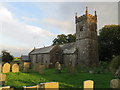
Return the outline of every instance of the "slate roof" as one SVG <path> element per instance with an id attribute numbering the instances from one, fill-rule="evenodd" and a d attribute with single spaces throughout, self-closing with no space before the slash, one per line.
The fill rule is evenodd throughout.
<path id="1" fill-rule="evenodd" d="M 27 55 L 22 55 L 21 58 L 21 60 L 25 60 L 23 61 L 28 60 L 29 60 L 29 56 Z"/>
<path id="2" fill-rule="evenodd" d="M 76 49 L 76 47 L 75 43 L 67 43 L 69 44 L 60 45 L 60 46 L 62 49 L 64 54 L 68 54 L 75 53 Z M 30 52 L 30 54 L 43 54 L 48 53 L 52 50 L 54 46 L 49 46 L 47 47 L 46 47 L 35 49 Z"/>
<path id="3" fill-rule="evenodd" d="M 46 47 L 35 49 L 34 50 L 29 53 L 31 54 L 35 54 L 44 53 L 48 53 L 52 50 L 54 46 L 49 46 L 47 47 Z"/>
<path id="4" fill-rule="evenodd" d="M 60 45 L 60 46 L 62 49 L 64 54 L 70 54 L 75 53 L 76 49 L 76 45 L 75 44 L 77 43 L 67 43 L 69 44 Z"/>

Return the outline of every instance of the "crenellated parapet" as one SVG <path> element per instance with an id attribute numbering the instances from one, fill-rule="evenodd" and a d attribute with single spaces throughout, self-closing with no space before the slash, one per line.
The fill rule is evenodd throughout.
<path id="1" fill-rule="evenodd" d="M 84 15 L 80 16 L 77 15 L 77 12 L 75 18 L 75 23 L 77 23 L 83 21 L 87 21 L 88 23 L 91 22 L 97 22 L 97 15 L 95 10 L 95 15 L 94 16 L 88 13 L 88 8 L 86 6 L 86 11 Z"/>

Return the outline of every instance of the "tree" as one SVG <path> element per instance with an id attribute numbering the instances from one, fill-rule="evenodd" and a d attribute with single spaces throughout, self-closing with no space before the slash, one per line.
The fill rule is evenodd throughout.
<path id="1" fill-rule="evenodd" d="M 101 30 L 100 28 L 100 32 L 98 37 L 99 41 L 99 46 L 98 44 L 99 48 L 99 54 L 100 60 L 107 61 L 108 61 L 112 60 L 113 56 L 115 56 L 120 55 L 120 25 L 105 25 Z"/>
<path id="2" fill-rule="evenodd" d="M 76 37 L 74 33 L 73 35 L 71 34 L 66 35 L 64 34 L 60 34 L 62 35 L 58 35 L 57 38 L 56 37 L 53 41 L 53 45 L 57 45 L 56 44 L 60 45 L 72 42 L 75 42 L 76 41 Z"/>
<path id="3" fill-rule="evenodd" d="M 3 50 L 2 53 L 2 61 L 5 62 L 10 62 L 15 58 L 11 55 L 10 54 L 10 53 L 5 50 Z"/>

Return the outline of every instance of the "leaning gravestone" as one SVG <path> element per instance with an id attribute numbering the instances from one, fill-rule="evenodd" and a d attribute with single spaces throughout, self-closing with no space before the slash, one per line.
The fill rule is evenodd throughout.
<path id="1" fill-rule="evenodd" d="M 93 90 L 94 86 L 94 81 L 90 80 L 86 80 L 85 82 L 84 80 L 84 87 L 83 85 L 84 90 Z"/>
<path id="2" fill-rule="evenodd" d="M 19 65 L 17 64 L 13 64 L 12 67 L 12 72 L 15 72 L 13 73 L 18 72 L 19 72 Z"/>
<path id="3" fill-rule="evenodd" d="M 6 74 L 0 74 L 0 85 L 4 86 L 6 79 Z"/>
<path id="4" fill-rule="evenodd" d="M 45 65 L 39 65 L 39 73 L 41 74 L 45 74 Z"/>
<path id="5" fill-rule="evenodd" d="M 11 72 L 10 71 L 10 64 L 9 63 L 5 63 L 2 68 L 2 72 L 5 73 Z"/>
<path id="6" fill-rule="evenodd" d="M 119 88 L 120 90 L 120 79 L 114 79 L 110 81 L 110 87 L 113 88 L 117 88 L 118 89 Z"/>

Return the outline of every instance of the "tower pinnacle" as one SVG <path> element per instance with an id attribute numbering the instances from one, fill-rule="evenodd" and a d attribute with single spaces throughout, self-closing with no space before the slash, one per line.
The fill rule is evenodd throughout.
<path id="1" fill-rule="evenodd" d="M 86 15 L 88 15 L 88 7 L 86 5 Z"/>
<path id="2" fill-rule="evenodd" d="M 97 16 L 96 11 L 95 12 L 95 16 Z"/>

